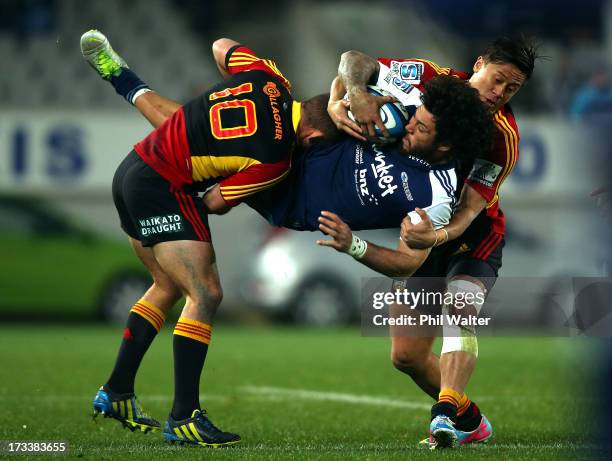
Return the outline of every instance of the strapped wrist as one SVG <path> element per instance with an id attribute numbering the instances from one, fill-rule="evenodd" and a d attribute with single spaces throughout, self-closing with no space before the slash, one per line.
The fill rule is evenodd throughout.
<path id="1" fill-rule="evenodd" d="M 349 255 L 358 260 L 362 258 L 365 254 L 367 250 L 367 241 L 360 238 L 353 234 L 352 237 L 352 242 L 347 252 Z"/>

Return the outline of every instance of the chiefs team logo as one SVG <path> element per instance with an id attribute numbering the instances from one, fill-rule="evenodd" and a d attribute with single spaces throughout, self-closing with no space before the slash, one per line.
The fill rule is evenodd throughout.
<path id="1" fill-rule="evenodd" d="M 270 97 L 278 97 L 282 94 L 281 93 L 277 86 L 274 82 L 267 82 L 265 86 L 263 88 L 263 92 Z"/>
<path id="2" fill-rule="evenodd" d="M 488 187 L 492 187 L 502 171 L 503 167 L 483 159 L 476 159 L 468 178 Z"/>

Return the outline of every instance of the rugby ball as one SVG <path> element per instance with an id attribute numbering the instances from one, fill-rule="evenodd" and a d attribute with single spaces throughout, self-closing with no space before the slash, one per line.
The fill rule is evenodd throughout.
<path id="1" fill-rule="evenodd" d="M 380 113 L 381 118 L 391 137 L 384 137 L 378 127 L 375 128 L 375 133 L 379 142 L 384 143 L 388 143 L 393 142 L 402 137 L 405 132 L 405 127 L 410 117 L 408 112 L 401 102 L 389 102 L 380 107 Z M 368 93 L 377 96 L 393 96 L 389 92 L 375 85 L 368 85 Z M 349 109 L 348 117 L 355 122 L 355 118 Z M 344 98 L 348 100 L 348 93 Z"/>

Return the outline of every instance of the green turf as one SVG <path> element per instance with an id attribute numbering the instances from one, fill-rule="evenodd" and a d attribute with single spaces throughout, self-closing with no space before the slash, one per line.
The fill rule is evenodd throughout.
<path id="1" fill-rule="evenodd" d="M 42 327 L 4 326 L 0 328 L 0 440 L 67 440 L 70 445 L 69 458 L 110 460 L 121 459 L 180 460 L 203 459 L 384 459 L 458 459 L 519 460 L 588 459 L 588 429 L 573 416 L 584 404 L 584 399 L 575 400 L 578 378 L 583 379 L 588 345 L 577 339 L 481 339 L 479 365 L 468 391 L 494 423 L 495 437 L 488 446 L 434 452 L 416 449 L 416 442 L 427 434 L 429 400 L 404 376 L 390 366 L 388 338 L 362 338 L 358 330 L 308 330 L 273 328 L 216 327 L 201 387 L 204 403 L 214 422 L 222 428 L 240 433 L 244 441 L 239 447 L 219 450 L 166 445 L 159 434 L 130 433 L 113 420 L 99 418 L 95 424 L 91 419 L 91 399 L 112 368 L 121 330 L 102 327 Z M 162 421 L 170 409 L 172 388 L 171 329 L 166 327 L 144 360 L 136 387 L 144 408 Z M 337 401 L 345 396 L 371 398 L 363 402 Z M 313 393 L 291 394 L 294 390 L 317 391 Z M 579 397 L 591 395 L 588 390 Z"/>
<path id="2" fill-rule="evenodd" d="M 19 235 L 0 233 L 0 252 L 5 263 L 0 266 L 0 315 L 7 315 L 44 314 L 55 312 L 65 317 L 92 318 L 96 313 L 95 308 L 99 304 L 102 290 L 110 279 L 124 272 L 144 274 L 142 265 L 134 255 L 127 242 L 98 237 L 50 236 L 38 238 L 30 238 Z"/>

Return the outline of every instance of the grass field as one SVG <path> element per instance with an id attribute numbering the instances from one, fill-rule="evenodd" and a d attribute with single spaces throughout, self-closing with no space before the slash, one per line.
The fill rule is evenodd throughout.
<path id="1" fill-rule="evenodd" d="M 130 433 L 113 420 L 100 418 L 94 423 L 91 418 L 91 400 L 98 386 L 103 383 L 111 369 L 122 332 L 118 329 L 92 326 L 51 327 L 10 325 L 0 327 L 0 440 L 64 440 L 69 442 L 69 458 L 109 460 L 122 459 L 170 460 L 213 459 L 336 459 L 403 459 L 520 460 L 589 459 L 588 429 L 575 416 L 585 402 L 574 398 L 576 386 L 588 367 L 582 358 L 589 346 L 579 339 L 540 339 L 482 338 L 479 365 L 468 391 L 494 424 L 495 437 L 488 445 L 451 451 L 418 450 L 415 443 L 426 435 L 431 402 L 403 375 L 393 370 L 388 359 L 388 338 L 363 338 L 357 329 L 328 330 L 216 327 L 202 382 L 202 401 L 217 426 L 241 434 L 243 441 L 237 448 L 209 449 L 166 445 L 159 434 Z M 169 410 L 172 392 L 171 329 L 166 327 L 145 358 L 137 383 L 137 392 L 147 412 L 163 421 Z"/>

